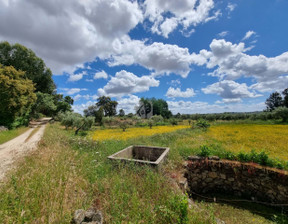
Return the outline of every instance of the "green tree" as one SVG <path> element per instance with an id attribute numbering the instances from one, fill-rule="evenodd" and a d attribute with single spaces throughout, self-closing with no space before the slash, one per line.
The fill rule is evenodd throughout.
<path id="1" fill-rule="evenodd" d="M 283 102 L 283 106 L 287 107 L 288 109 L 288 88 L 287 88 L 281 93 L 284 95 Z"/>
<path id="2" fill-rule="evenodd" d="M 120 117 L 124 117 L 125 115 L 125 111 L 122 109 L 119 110 L 119 115 Z"/>
<path id="3" fill-rule="evenodd" d="M 86 109 L 84 111 L 84 116 L 86 117 L 90 116 L 94 117 L 95 121 L 96 122 L 100 124 L 101 126 L 103 122 L 103 120 L 104 114 L 103 109 L 101 106 L 100 108 L 95 105 L 92 105 L 90 106 Z"/>
<path id="4" fill-rule="evenodd" d="M 269 111 L 272 111 L 276 109 L 278 107 L 282 106 L 283 104 L 283 100 L 281 94 L 277 92 L 273 92 L 275 93 L 270 94 L 269 98 L 267 98 L 265 103 L 267 107 L 268 112 Z"/>
<path id="5" fill-rule="evenodd" d="M 153 105 L 153 115 L 160 115 L 164 118 L 170 118 L 172 115 L 171 111 L 169 110 L 168 105 L 166 101 L 162 99 L 158 99 L 152 98 L 151 101 Z"/>
<path id="6" fill-rule="evenodd" d="M 32 105 L 36 100 L 36 95 L 34 92 L 35 88 L 34 87 L 33 82 L 25 77 L 25 73 L 21 71 L 17 71 L 16 69 L 11 66 L 4 66 L 0 65 L 0 120 L 0 124 L 10 127 L 13 122 L 17 116 L 22 116 L 25 114 L 29 113 L 30 109 Z"/>
<path id="7" fill-rule="evenodd" d="M 48 116 L 53 116 L 55 113 L 57 109 L 57 106 L 55 105 L 53 95 L 51 95 L 47 93 L 38 92 L 36 93 L 37 97 L 37 100 L 35 104 L 33 106 L 33 114 L 34 116 L 40 113 L 41 114 Z"/>
<path id="8" fill-rule="evenodd" d="M 65 96 L 64 99 L 62 94 L 53 94 L 54 101 L 54 105 L 55 104 L 57 108 L 55 112 L 55 114 L 59 113 L 60 112 L 72 111 L 72 106 L 74 102 L 74 100 L 69 96 Z"/>
<path id="9" fill-rule="evenodd" d="M 109 116 L 111 117 L 116 115 L 117 113 L 116 109 L 118 104 L 118 102 L 116 101 L 112 101 L 110 97 L 102 96 L 97 99 L 97 101 L 96 106 L 100 108 L 100 107 L 103 108 L 104 114 L 104 116 Z"/>
<path id="10" fill-rule="evenodd" d="M 50 69 L 46 67 L 45 63 L 41 58 L 37 57 L 35 53 L 31 50 L 19 44 L 10 45 L 8 42 L 0 42 L 0 64 L 7 66 L 13 66 L 16 70 L 20 70 L 24 72 L 26 77 L 31 80 L 35 83 L 36 92 L 40 91 L 40 92 L 52 94 L 54 92 L 55 86 L 54 82 L 52 78 L 52 73 Z"/>
<path id="11" fill-rule="evenodd" d="M 273 111 L 274 113 L 275 118 L 278 119 L 282 119 L 283 122 L 287 122 L 288 120 L 288 108 L 286 107 L 279 107 L 277 108 Z"/>
<path id="12" fill-rule="evenodd" d="M 151 115 L 160 115 L 164 118 L 170 118 L 172 115 L 171 111 L 169 110 L 168 105 L 166 101 L 162 99 L 150 98 L 141 98 L 139 104 L 141 105 L 136 109 L 136 113 L 140 115 L 139 113 L 142 111 L 145 113 L 145 118 L 147 118 L 147 116 L 151 111 L 153 107 L 153 114 Z M 141 110 L 141 108 L 142 104 L 145 109 L 145 111 Z M 152 107 L 151 105 L 150 103 L 152 103 Z"/>

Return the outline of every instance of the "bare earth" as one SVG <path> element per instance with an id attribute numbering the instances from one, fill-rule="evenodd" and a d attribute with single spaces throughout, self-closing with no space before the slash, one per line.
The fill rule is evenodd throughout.
<path id="1" fill-rule="evenodd" d="M 49 118 L 43 118 L 40 123 L 35 123 L 33 128 L 31 128 L 27 131 L 19 136 L 5 143 L 0 145 L 0 182 L 5 176 L 6 172 L 12 168 L 15 162 L 16 161 L 20 158 L 25 156 L 29 152 L 37 148 L 37 144 L 41 139 L 44 133 L 45 127 L 46 127 L 46 123 L 51 119 Z M 37 125 L 40 125 L 40 128 L 38 130 L 31 138 L 27 139 L 32 131 L 36 128 Z"/>

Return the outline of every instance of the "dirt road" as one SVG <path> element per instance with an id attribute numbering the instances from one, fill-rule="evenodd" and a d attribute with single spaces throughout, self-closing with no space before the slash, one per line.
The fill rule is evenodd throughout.
<path id="1" fill-rule="evenodd" d="M 26 155 L 30 151 L 36 149 L 38 143 L 41 139 L 44 133 L 45 128 L 47 123 L 51 118 L 42 118 L 41 121 L 33 123 L 33 128 L 31 128 L 27 131 L 19 136 L 5 143 L 0 145 L 0 183 L 4 177 L 7 171 L 12 168 L 15 161 L 20 158 Z M 40 126 L 40 127 L 37 131 L 32 137 L 28 138 L 33 130 L 38 126 Z"/>

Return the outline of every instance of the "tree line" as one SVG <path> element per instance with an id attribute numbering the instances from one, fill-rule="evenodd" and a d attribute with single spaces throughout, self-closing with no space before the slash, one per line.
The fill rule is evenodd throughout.
<path id="1" fill-rule="evenodd" d="M 56 86 L 52 78 L 52 73 L 41 58 L 37 57 L 33 51 L 20 44 L 11 44 L 7 42 L 0 42 L 0 125 L 10 128 L 28 124 L 29 120 L 33 118 L 38 118 L 42 116 L 54 116 L 61 111 L 72 111 L 73 99 L 69 96 L 64 96 L 56 92 Z"/>

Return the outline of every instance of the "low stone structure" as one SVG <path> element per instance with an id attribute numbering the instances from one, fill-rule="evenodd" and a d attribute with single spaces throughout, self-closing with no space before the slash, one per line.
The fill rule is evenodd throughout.
<path id="1" fill-rule="evenodd" d="M 93 208 L 91 208 L 86 211 L 82 209 L 79 209 L 75 211 L 73 219 L 71 222 L 71 224 L 103 224 L 103 217 L 102 212 Z"/>
<path id="2" fill-rule="evenodd" d="M 272 204 L 285 204 L 282 207 L 288 208 L 288 172 L 282 170 L 266 167 L 251 163 L 243 163 L 235 161 L 221 160 L 217 157 L 204 158 L 202 157 L 191 156 L 186 164 L 186 171 L 185 176 L 188 182 L 188 188 L 192 194 L 222 193 L 234 195 L 251 200 L 271 203 Z"/>

